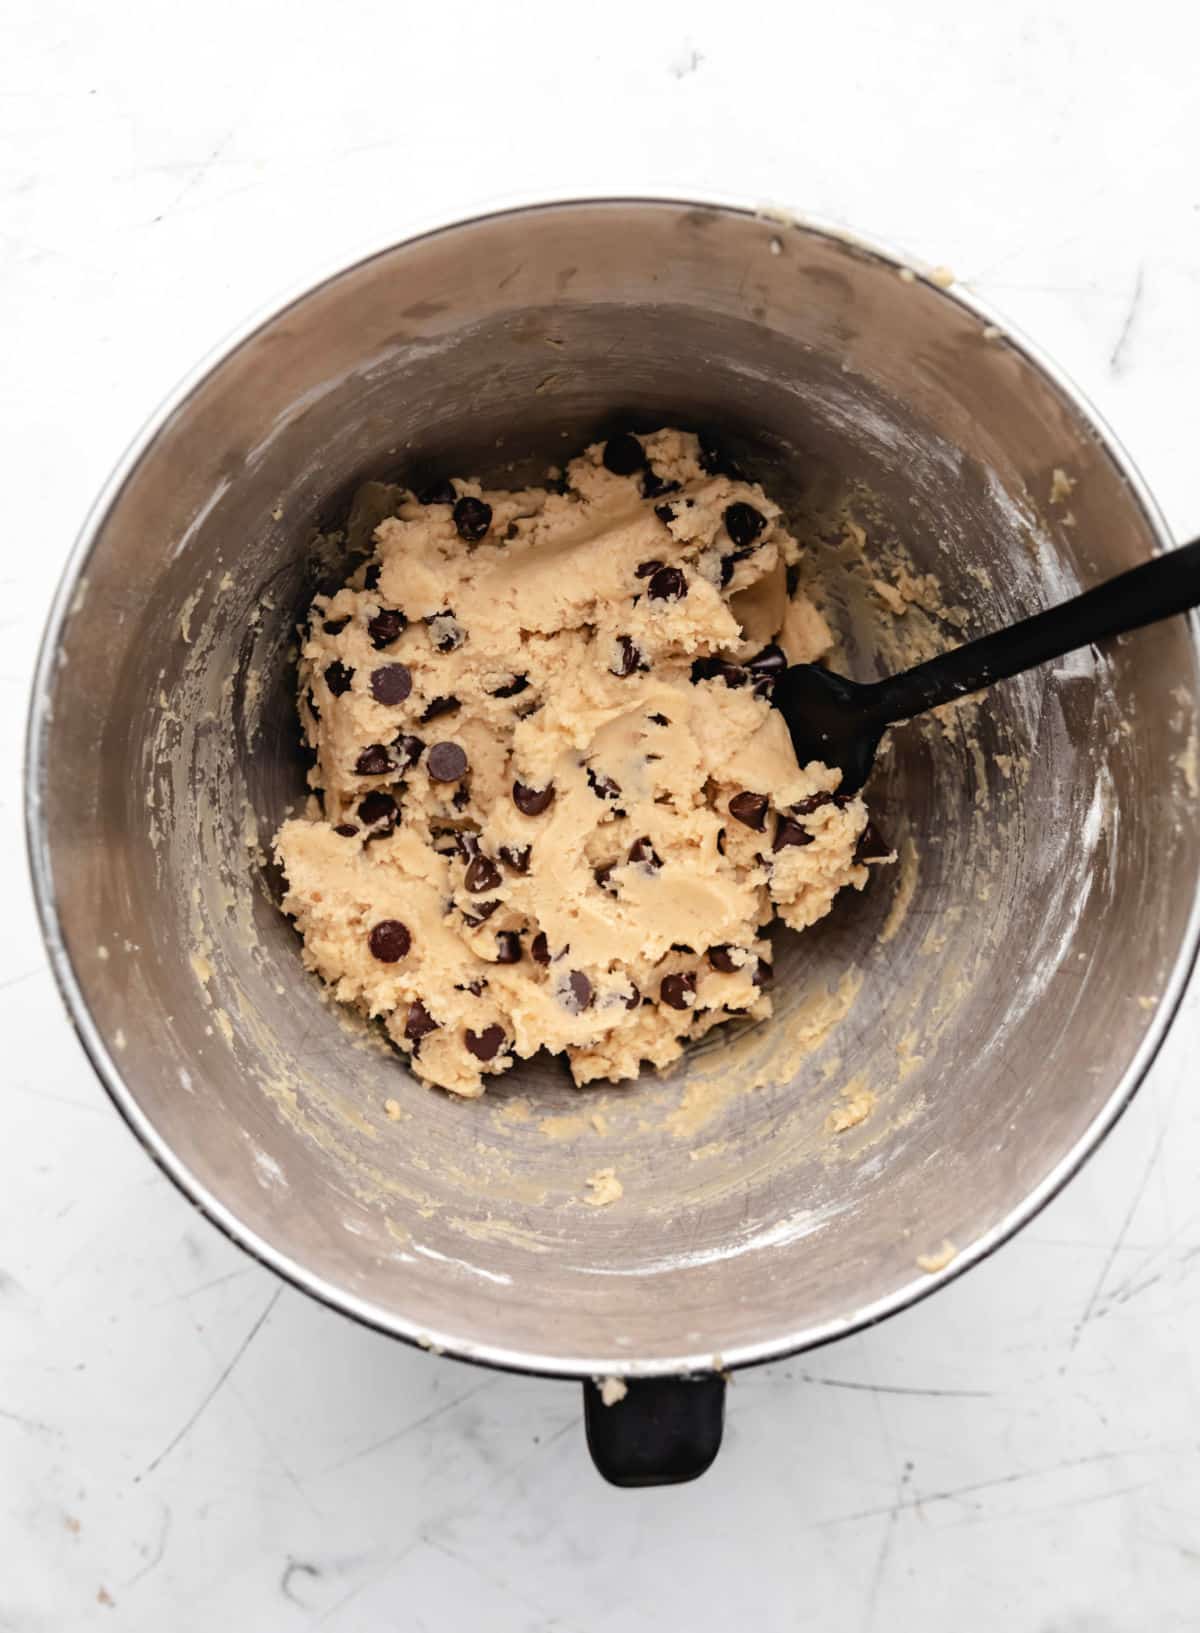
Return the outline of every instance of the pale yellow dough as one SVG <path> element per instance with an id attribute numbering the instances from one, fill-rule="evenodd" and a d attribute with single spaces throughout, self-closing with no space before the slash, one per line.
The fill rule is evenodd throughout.
<path id="1" fill-rule="evenodd" d="M 666 429 L 641 439 L 655 476 L 680 490 L 643 498 L 641 477 L 610 474 L 598 443 L 568 466 L 566 491 L 483 492 L 475 481 L 454 481 L 456 496 L 481 496 L 491 508 L 490 529 L 477 544 L 459 538 L 449 503 L 420 504 L 408 491 L 371 483 L 359 496 L 357 525 L 374 525 L 376 588 L 362 566 L 333 597 L 317 596 L 300 658 L 300 718 L 317 760 L 309 778 L 322 803 L 281 828 L 274 843 L 289 884 L 284 904 L 304 937 L 304 958 L 345 1003 L 379 1018 L 422 1077 L 466 1097 L 482 1094 L 486 1078 L 543 1049 L 565 1053 L 577 1083 L 634 1076 L 644 1063 L 667 1067 L 690 1041 L 735 1015 L 769 1016 L 772 1002 L 756 978 L 771 950 L 761 932 L 774 917 L 801 931 L 828 912 L 840 888 L 865 884 L 868 869 L 854 858 L 867 815 L 861 798 L 813 800 L 836 789 L 839 774 L 817 763 L 799 767 L 781 716 L 750 687 L 690 678 L 694 659 L 713 654 L 746 661 L 775 639 L 792 662 L 816 660 L 831 644 L 823 616 L 801 593 L 788 598 L 784 570 L 801 552 L 759 486 L 703 470 L 695 437 Z M 733 502 L 751 504 L 767 523 L 721 587 L 722 560 L 735 552 L 723 516 Z M 403 733 L 425 744 L 417 763 L 363 776 L 355 767 L 369 746 L 389 747 Z M 430 748 L 449 741 L 466 752 L 469 769 L 459 782 L 437 782 L 429 774 Z M 655 599 L 637 568 L 650 560 L 682 569 L 687 594 Z M 382 921 L 399 921 L 410 933 L 408 951 L 386 963 L 372 953 L 369 932 Z M 398 705 L 374 699 L 372 672 L 398 663 L 411 673 L 411 693 Z M 468 890 L 459 836 L 494 862 L 500 880 L 481 892 Z M 358 807 L 370 791 L 387 791 L 398 804 L 397 825 L 365 826 Z M 730 815 L 729 800 L 743 791 L 770 797 L 761 832 Z M 809 842 L 772 850 L 777 823 L 799 801 Z M 403 611 L 408 627 L 381 651 L 366 626 L 383 609 Z M 542 815 L 524 815 L 512 798 L 514 781 L 555 794 Z M 663 980 L 683 973 L 695 977 L 680 1009 L 662 1000 Z M 437 1027 L 414 1044 L 404 1033 L 418 999 Z M 466 1047 L 495 1026 L 504 1040 L 486 1061 Z M 621 676 L 622 636 L 633 642 L 645 667 Z M 457 698 L 458 711 L 420 723 L 433 698 Z M 660 865 L 628 858 L 642 838 Z M 500 858 L 528 847 L 524 874 Z M 532 956 L 539 932 L 552 961 Z M 705 954 L 728 948 L 722 971 Z M 620 792 L 599 798 L 601 778 Z"/>

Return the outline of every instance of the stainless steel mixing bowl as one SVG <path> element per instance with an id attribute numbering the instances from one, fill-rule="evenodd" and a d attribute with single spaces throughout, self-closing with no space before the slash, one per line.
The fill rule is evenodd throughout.
<path id="1" fill-rule="evenodd" d="M 1200 834 L 1187 809 L 1195 767 L 1196 652 L 1182 619 L 1005 685 L 979 708 L 898 732 L 869 792 L 901 861 L 804 937 L 779 939 L 776 1020 L 704 1049 L 668 1078 L 579 1093 L 554 1061 L 514 1072 L 477 1104 L 427 1090 L 305 975 L 267 853 L 272 831 L 304 786 L 293 698 L 294 627 L 318 581 L 345 573 L 348 546 L 330 538 L 361 478 L 468 473 L 521 482 L 614 425 L 715 427 L 791 512 L 832 592 L 846 662 L 862 677 L 918 648 L 1025 613 L 1168 546 L 1166 529 L 1126 457 L 1061 376 L 965 297 L 844 236 L 726 206 L 608 200 L 526 208 L 432 230 L 342 270 L 230 341 L 153 419 L 99 501 L 65 574 L 35 679 L 27 799 L 34 876 L 51 957 L 80 1037 L 113 1099 L 152 1154 L 213 1221 L 296 1285 L 382 1330 L 473 1360 L 556 1375 L 710 1379 L 691 1393 L 635 1384 L 623 1406 L 589 1408 L 595 1453 L 610 1476 L 645 1479 L 694 1473 L 716 1447 L 720 1372 L 825 1341 L 903 1307 L 991 1249 L 1049 1198 L 1111 1126 L 1147 1068 L 1178 1000 L 1194 949 Z M 941 587 L 908 584 L 918 603 L 894 618 L 837 518 L 848 501 L 894 583 L 901 549 Z M 586 1206 L 587 1176 L 612 1166 L 625 1190 L 615 1206 Z M 833 1134 L 826 1119 L 865 1091 L 875 1099 L 868 1118 Z"/>

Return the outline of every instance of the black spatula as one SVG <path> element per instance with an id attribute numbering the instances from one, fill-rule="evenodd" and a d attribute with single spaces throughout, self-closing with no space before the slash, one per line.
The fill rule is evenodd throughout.
<path id="1" fill-rule="evenodd" d="M 1129 571 L 1062 604 L 891 677 L 870 684 L 856 683 L 813 664 L 789 667 L 776 681 L 772 699 L 785 717 L 800 764 L 816 759 L 843 771 L 841 791 L 856 792 L 867 780 L 883 733 L 889 725 L 909 719 L 1077 649 L 1160 620 L 1200 604 L 1200 544 L 1200 539 Z"/>

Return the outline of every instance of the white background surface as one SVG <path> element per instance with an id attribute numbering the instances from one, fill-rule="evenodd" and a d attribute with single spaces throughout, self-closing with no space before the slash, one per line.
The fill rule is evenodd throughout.
<path id="1" fill-rule="evenodd" d="M 538 6 L 241 4 L 85 6 L 19 0 L 0 25 L 0 438 L 4 479 L 0 557 L 0 1009 L 5 1059 L 0 1107 L 0 1630 L 485 1630 L 489 1633 L 640 1633 L 641 1629 L 1151 1633 L 1200 1625 L 1200 1101 L 1195 1080 L 1200 1011 L 1194 992 L 1136 1105 L 1082 1176 L 1015 1244 L 928 1303 L 860 1338 L 735 1380 L 722 1459 L 697 1486 L 640 1494 L 606 1489 L 586 1462 L 575 1387 L 492 1375 L 409 1351 L 315 1307 L 228 1246 L 160 1177 L 104 1100 L 59 1010 L 28 904 L 17 774 L 26 687 L 44 609 L 80 516 L 134 427 L 179 374 L 248 309 L 364 242 L 516 190 L 715 190 L 822 213 L 952 267 L 1071 370 L 1140 461 L 1180 539 L 1200 531 L 1200 147 L 1196 87 L 1200 32 L 1178 5 L 882 3 L 777 9 L 744 5 Z"/>

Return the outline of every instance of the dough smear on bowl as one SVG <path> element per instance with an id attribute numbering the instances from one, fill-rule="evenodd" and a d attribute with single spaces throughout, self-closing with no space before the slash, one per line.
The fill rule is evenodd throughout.
<path id="1" fill-rule="evenodd" d="M 823 617 L 801 592 L 789 595 L 787 569 L 801 555 L 774 502 L 693 435 L 669 430 L 592 445 L 547 489 L 484 492 L 475 481 L 444 481 L 421 494 L 371 483 L 358 500 L 375 517 L 374 554 L 335 595 L 315 597 L 300 659 L 299 717 L 315 760 L 309 815 L 283 823 L 274 843 L 289 884 L 283 904 L 304 937 L 304 958 L 343 1002 L 379 1018 L 422 1078 L 467 1097 L 482 1094 L 486 1078 L 543 1049 L 565 1053 L 577 1084 L 635 1076 L 644 1062 L 665 1068 L 689 1042 L 734 1016 L 769 1016 L 770 947 L 762 932 L 774 917 L 801 931 L 828 912 L 839 889 L 864 885 L 869 871 L 856 854 L 868 817 L 861 798 L 837 796 L 838 773 L 817 763 L 798 766 L 783 719 L 767 701 L 773 675 L 786 664 L 818 659 L 832 639 Z"/>

